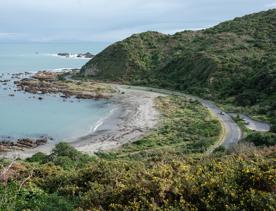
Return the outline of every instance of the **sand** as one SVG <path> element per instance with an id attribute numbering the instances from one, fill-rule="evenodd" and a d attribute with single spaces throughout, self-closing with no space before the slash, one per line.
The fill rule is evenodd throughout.
<path id="1" fill-rule="evenodd" d="M 158 111 L 155 107 L 154 98 L 164 95 L 158 93 L 141 90 L 137 90 L 129 89 L 125 86 L 114 85 L 118 92 L 111 99 L 114 103 L 114 110 L 110 116 L 105 119 L 95 132 L 86 136 L 77 139 L 68 143 L 80 151 L 91 155 L 99 151 L 107 151 L 121 146 L 124 144 L 133 142 L 143 137 L 152 129 L 157 126 L 160 115 Z M 56 143 L 48 143 L 48 144 L 32 149 L 26 149 L 23 151 L 14 151 L 1 153 L 0 157 L 13 158 L 20 158 L 24 159 L 38 152 L 49 154 L 54 147 Z"/>

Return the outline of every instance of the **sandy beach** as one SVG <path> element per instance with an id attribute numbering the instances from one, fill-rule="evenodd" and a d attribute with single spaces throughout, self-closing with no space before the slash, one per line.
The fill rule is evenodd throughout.
<path id="1" fill-rule="evenodd" d="M 114 110 L 107 118 L 103 120 L 102 124 L 98 126 L 97 131 L 68 143 L 80 151 L 88 154 L 92 154 L 99 151 L 107 151 L 121 146 L 124 144 L 132 142 L 142 137 L 158 124 L 159 114 L 154 104 L 154 99 L 162 94 L 140 90 L 127 89 L 125 86 L 113 85 L 117 92 L 111 99 L 114 104 Z M 29 157 L 38 152 L 49 154 L 55 145 L 57 143 L 50 143 L 31 149 L 24 149 L 24 151 L 13 151 L 1 153 L 0 157 L 13 158 L 21 158 L 23 159 Z"/>

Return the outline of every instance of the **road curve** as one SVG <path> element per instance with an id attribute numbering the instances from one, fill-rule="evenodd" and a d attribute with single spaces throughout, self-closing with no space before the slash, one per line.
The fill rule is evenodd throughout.
<path id="1" fill-rule="evenodd" d="M 213 103 L 213 102 L 206 100 L 200 98 L 195 96 L 189 95 L 179 92 L 162 89 L 153 88 L 136 86 L 119 85 L 115 85 L 122 88 L 129 89 L 136 89 L 140 90 L 156 92 L 164 94 L 171 95 L 184 96 L 192 99 L 197 100 L 202 103 L 202 105 L 206 107 L 220 122 L 223 128 L 223 135 L 217 145 L 216 145 L 208 152 L 212 152 L 216 147 L 221 146 L 225 147 L 227 149 L 231 147 L 234 144 L 238 143 L 238 142 L 242 137 L 242 133 L 240 128 L 235 122 L 230 115 L 224 112 Z"/>
<path id="2" fill-rule="evenodd" d="M 221 144 L 223 146 L 227 149 L 232 145 L 237 143 L 242 137 L 242 133 L 240 128 L 235 122 L 230 115 L 224 112 L 213 103 L 210 101 L 201 99 L 200 102 L 210 110 L 211 110 L 212 113 L 214 113 L 221 123 L 223 128 L 224 128 L 224 136 L 222 137 Z"/>
<path id="3" fill-rule="evenodd" d="M 269 132 L 271 127 L 270 124 L 264 122 L 258 121 L 252 119 L 248 116 L 243 114 L 231 113 L 229 113 L 229 115 L 235 118 L 239 116 L 239 118 L 243 120 L 245 123 L 245 127 L 251 130 L 259 132 Z"/>

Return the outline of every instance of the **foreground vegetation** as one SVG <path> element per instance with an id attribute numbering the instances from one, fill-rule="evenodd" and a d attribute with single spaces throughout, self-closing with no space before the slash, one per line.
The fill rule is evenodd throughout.
<path id="1" fill-rule="evenodd" d="M 39 154 L 26 161 L 17 161 L 9 168 L 8 173 L 2 180 L 0 187 L 0 204 L 1 210 L 20 210 L 24 209 L 37 210 L 71 210 L 76 209 L 81 210 L 85 209 L 120 210 L 184 210 L 274 210 L 276 206 L 275 188 L 276 184 L 275 153 L 275 147 L 258 150 L 251 147 L 245 152 L 234 152 L 229 155 L 196 159 L 178 155 L 159 154 L 152 162 L 144 162 L 136 160 L 115 159 L 111 160 L 100 158 L 91 158 L 79 152 L 65 144 L 59 144 L 51 155 L 47 156 Z M 9 165 L 2 161 L 0 165 Z"/>
<path id="2" fill-rule="evenodd" d="M 93 210 L 243 210 L 272 210 L 276 208 L 276 198 L 275 194 L 276 182 L 275 173 L 276 147 L 262 148 L 258 149 L 249 145 L 241 145 L 231 151 L 218 150 L 211 156 L 204 156 L 205 150 L 219 138 L 219 123 L 211 117 L 207 110 L 197 102 L 181 97 L 157 98 L 157 105 L 165 117 L 158 128 L 138 142 L 127 145 L 118 150 L 107 153 L 100 153 L 92 157 L 81 153 L 64 143 L 58 144 L 50 155 L 39 153 L 25 161 L 19 160 L 0 160 L 0 196 L 0 210 Z"/>
<path id="3" fill-rule="evenodd" d="M 265 116 L 276 126 L 276 53 L 276 31 L 275 27 L 276 13 L 276 9 L 266 11 L 246 16 L 222 23 L 214 27 L 205 30 L 193 31 L 183 31 L 171 36 L 155 32 L 148 32 L 134 35 L 120 42 L 115 43 L 99 54 L 82 68 L 81 72 L 83 76 L 90 76 L 104 80 L 118 81 L 118 82 L 168 88 L 187 92 L 214 100 L 219 103 L 227 104 L 235 107 L 239 106 L 250 114 Z"/>

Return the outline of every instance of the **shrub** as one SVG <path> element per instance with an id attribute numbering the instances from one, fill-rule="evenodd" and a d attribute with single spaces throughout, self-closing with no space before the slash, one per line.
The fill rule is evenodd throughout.
<path id="1" fill-rule="evenodd" d="M 272 122 L 270 130 L 271 132 L 276 133 L 276 121 L 274 122 Z"/>
<path id="2" fill-rule="evenodd" d="M 214 151 L 214 153 L 221 153 L 226 151 L 225 147 L 224 146 L 221 146 L 217 147 Z"/>
<path id="3" fill-rule="evenodd" d="M 256 146 L 274 146 L 276 143 L 276 134 L 274 133 L 253 133 L 249 135 L 245 138 L 246 143 L 247 142 L 250 142 L 254 144 Z"/>
<path id="4" fill-rule="evenodd" d="M 47 157 L 47 155 L 41 152 L 39 152 L 35 154 L 30 158 L 27 158 L 26 161 L 31 162 L 36 162 L 40 163 L 44 162 Z"/>
<path id="5" fill-rule="evenodd" d="M 93 160 L 93 158 L 76 150 L 75 148 L 66 143 L 58 143 L 53 150 L 52 154 L 48 156 L 45 160 L 45 162 L 52 162 L 56 164 L 57 165 L 61 166 L 66 169 L 75 167 L 80 166 L 84 166 L 89 161 Z"/>

